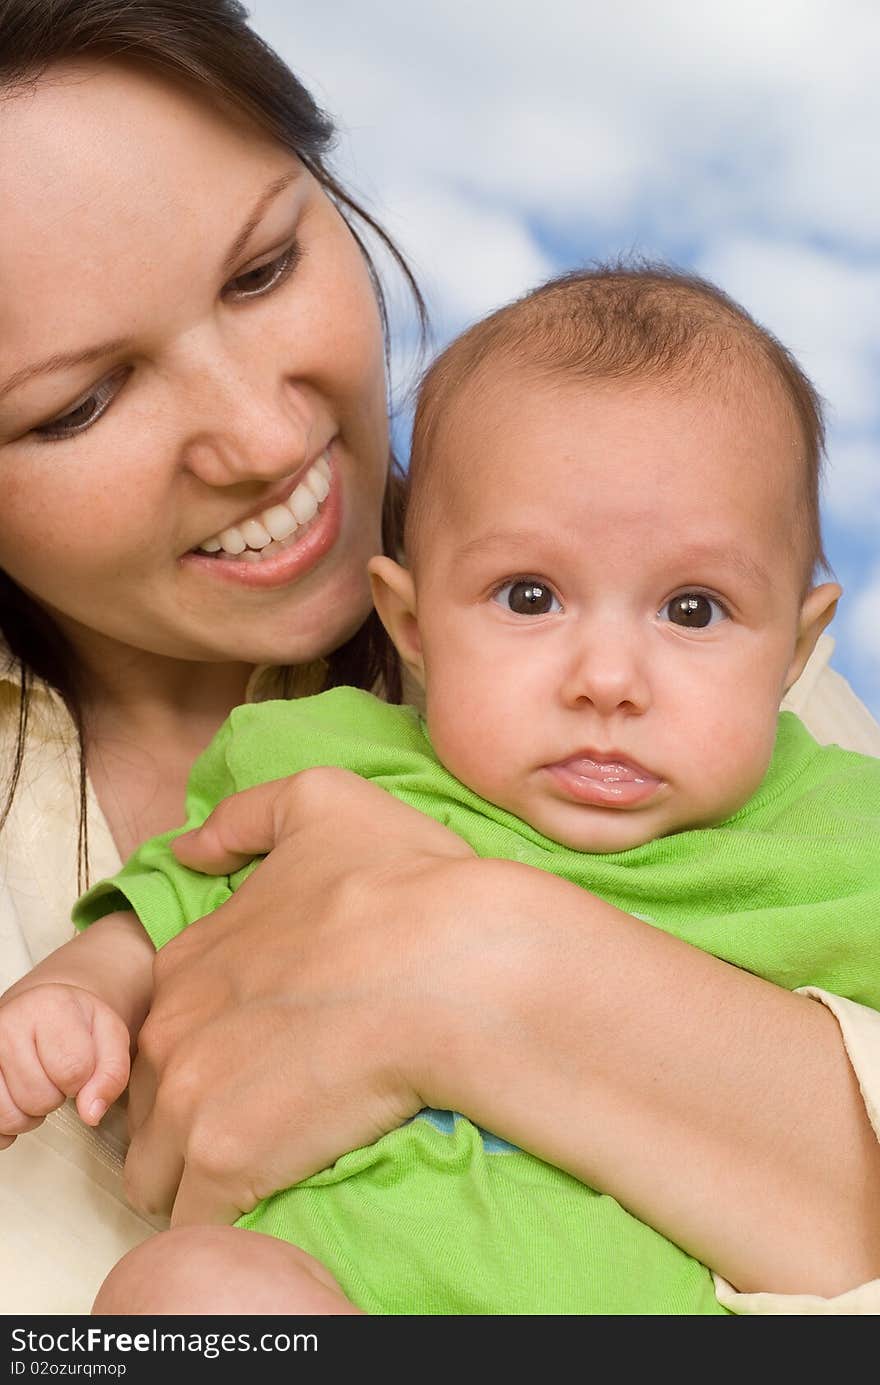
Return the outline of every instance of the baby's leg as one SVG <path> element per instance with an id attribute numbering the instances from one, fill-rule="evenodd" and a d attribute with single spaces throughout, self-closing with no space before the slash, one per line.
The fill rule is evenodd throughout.
<path id="1" fill-rule="evenodd" d="M 236 1227 L 186 1227 L 159 1233 L 128 1252 L 104 1280 L 92 1308 L 92 1315 L 354 1315 L 362 1312 L 347 1300 L 329 1272 L 308 1254 L 274 1237 Z"/>

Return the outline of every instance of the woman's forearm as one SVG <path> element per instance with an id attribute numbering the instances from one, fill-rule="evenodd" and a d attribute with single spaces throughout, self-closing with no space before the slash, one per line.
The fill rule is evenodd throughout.
<path id="1" fill-rule="evenodd" d="M 880 1274 L 880 1154 L 834 1019 L 823 1006 L 757 979 L 599 901 L 571 883 L 515 863 L 475 859 L 447 829 L 345 771 L 318 770 L 225 799 L 201 832 L 175 843 L 189 866 L 228 873 L 255 853 L 270 853 L 230 900 L 159 953 L 158 988 L 142 1039 L 130 1106 L 135 1130 L 128 1180 L 148 1209 L 174 1206 L 178 1220 L 218 1219 L 304 1177 L 412 1115 L 423 1104 L 454 1109 L 609 1194 L 744 1290 L 835 1294 Z M 280 1107 L 274 1085 L 281 1068 L 294 1075 Z M 242 1052 L 260 1055 L 241 1082 Z"/>
<path id="2" fill-rule="evenodd" d="M 830 1296 L 880 1275 L 880 1152 L 834 1017 L 824 1006 L 756 978 L 613 908 L 559 879 L 507 862 L 465 862 L 456 869 L 461 892 L 455 903 L 474 920 L 474 940 L 485 965 L 462 965 L 456 1006 L 445 1011 L 451 1030 L 434 1035 L 427 1007 L 422 1088 L 427 1102 L 462 1109 L 484 1125 L 604 1191 L 723 1275 L 742 1291 L 804 1292 Z"/>

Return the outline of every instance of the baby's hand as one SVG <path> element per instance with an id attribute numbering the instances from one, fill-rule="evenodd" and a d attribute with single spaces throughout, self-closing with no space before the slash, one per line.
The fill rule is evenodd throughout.
<path id="1" fill-rule="evenodd" d="M 0 1150 L 10 1146 L 18 1134 L 37 1128 L 46 1114 L 60 1106 L 67 1096 L 77 1095 L 77 1111 L 86 1124 L 97 1125 L 110 1103 L 122 1093 L 128 1080 L 130 1065 L 130 1037 L 124 1021 L 110 1006 L 88 991 L 73 985 L 46 983 L 15 994 L 0 1004 Z"/>

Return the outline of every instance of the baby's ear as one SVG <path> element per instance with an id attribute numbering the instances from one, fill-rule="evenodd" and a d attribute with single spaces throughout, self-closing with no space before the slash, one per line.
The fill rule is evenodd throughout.
<path id="1" fill-rule="evenodd" d="M 389 557 L 382 555 L 372 558 L 368 564 L 373 600 L 378 614 L 403 663 L 416 678 L 420 686 L 424 687 L 424 664 L 417 620 L 415 587 L 411 573 Z"/>
<path id="2" fill-rule="evenodd" d="M 813 650 L 820 635 L 833 618 L 842 589 L 837 583 L 825 583 L 811 589 L 804 598 L 799 617 L 797 638 L 794 655 L 786 675 L 785 688 L 786 693 L 800 676 Z"/>

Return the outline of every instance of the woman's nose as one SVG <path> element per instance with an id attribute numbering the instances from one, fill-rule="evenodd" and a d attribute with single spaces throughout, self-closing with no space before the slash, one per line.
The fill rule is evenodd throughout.
<path id="1" fill-rule="evenodd" d="M 571 707 L 590 706 L 601 715 L 608 716 L 619 711 L 631 714 L 644 713 L 650 702 L 650 687 L 644 660 L 644 643 L 637 631 L 609 632 L 607 628 L 597 627 L 577 634 L 577 647 L 571 649 L 561 691 L 564 702 Z"/>
<path id="2" fill-rule="evenodd" d="M 216 371 L 199 386 L 198 420 L 186 436 L 183 448 L 183 462 L 187 469 L 205 483 L 218 488 L 253 481 L 274 481 L 295 471 L 326 441 L 317 437 L 316 415 L 308 399 L 295 385 L 280 378 L 260 384 L 233 371 Z"/>

